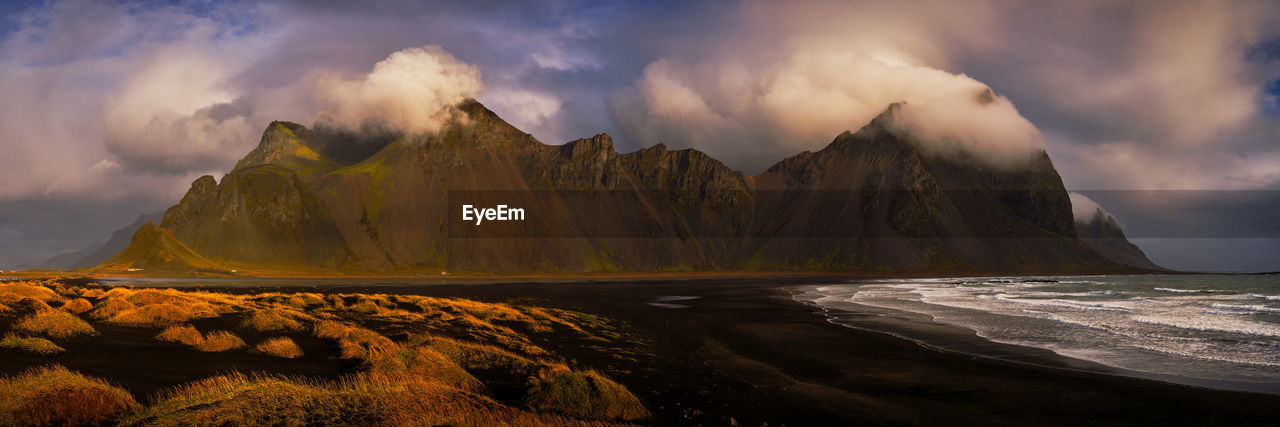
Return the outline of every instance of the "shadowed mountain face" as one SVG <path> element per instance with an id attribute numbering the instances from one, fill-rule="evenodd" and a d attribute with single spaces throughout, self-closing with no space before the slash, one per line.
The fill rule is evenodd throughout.
<path id="1" fill-rule="evenodd" d="M 134 234 L 147 222 L 159 222 L 163 214 L 158 212 L 140 216 L 132 223 L 114 231 L 106 243 L 95 243 L 81 250 L 56 256 L 40 264 L 38 268 L 61 269 L 68 269 L 89 268 L 99 265 L 128 246 Z"/>
<path id="2" fill-rule="evenodd" d="M 1080 240 L 1095 251 L 1112 261 L 1126 266 L 1145 269 L 1162 270 L 1163 268 L 1158 266 L 1148 259 L 1140 248 L 1128 241 L 1119 223 L 1114 217 L 1099 207 L 1088 221 L 1075 222 L 1075 227 Z"/>
<path id="3" fill-rule="evenodd" d="M 223 267 L 292 270 L 550 272 L 736 270 L 876 270 L 1040 272 L 1122 270 L 1077 240 L 1068 196 L 1047 155 L 1018 170 L 993 170 L 962 160 L 928 156 L 916 149 L 911 136 L 893 127 L 894 106 L 856 133 L 843 133 L 824 149 L 787 158 L 760 175 L 747 176 L 694 149 L 672 151 L 661 145 L 626 154 L 617 153 L 608 134 L 550 147 L 513 127 L 473 100 L 454 106 L 453 119 L 436 135 L 400 136 L 374 130 L 357 135 L 275 121 L 267 128 L 259 145 L 219 182 L 208 176 L 198 179 L 180 203 L 167 211 L 160 227 L 198 254 Z M 475 225 L 460 220 L 462 203 L 485 207 L 502 203 L 528 212 L 524 221 Z"/>

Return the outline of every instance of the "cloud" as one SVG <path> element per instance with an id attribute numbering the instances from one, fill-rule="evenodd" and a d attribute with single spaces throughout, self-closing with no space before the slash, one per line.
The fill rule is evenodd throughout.
<path id="1" fill-rule="evenodd" d="M 569 136 L 564 135 L 558 120 L 563 103 L 556 95 L 544 92 L 506 87 L 489 89 L 481 98 L 485 105 L 514 126 L 527 132 L 539 135 L 543 138 L 545 143 L 560 143 L 568 140 Z"/>
<path id="2" fill-rule="evenodd" d="M 986 85 L 966 76 L 915 63 L 911 56 L 885 47 L 872 50 L 799 43 L 777 58 L 712 57 L 690 63 L 664 57 L 648 65 L 634 86 L 613 94 L 609 103 L 613 117 L 626 134 L 646 145 L 662 144 L 697 148 L 740 168 L 755 172 L 798 151 L 820 149 L 841 131 L 858 129 L 895 102 L 905 102 L 895 123 L 916 136 L 926 154 L 952 156 L 964 153 L 989 165 L 1011 167 L 1024 164 L 1045 149 L 1039 131 L 1020 115 L 1008 99 L 994 94 Z"/>
<path id="3" fill-rule="evenodd" d="M 1076 222 L 1088 222 L 1093 220 L 1097 216 L 1097 212 L 1101 210 L 1103 215 L 1108 216 L 1112 215 L 1107 212 L 1096 202 L 1082 194 L 1074 192 L 1069 192 L 1069 198 L 1072 206 L 1073 216 Z"/>
<path id="4" fill-rule="evenodd" d="M 379 125 L 410 134 L 437 132 L 452 113 L 449 107 L 474 96 L 483 89 L 479 68 L 462 62 L 438 46 L 405 49 L 394 53 L 376 64 L 371 72 L 361 78 L 349 79 L 331 74 L 319 77 L 317 98 L 321 105 L 316 122 L 355 130 L 367 125 Z"/>
<path id="5" fill-rule="evenodd" d="M 184 43 L 161 47 L 147 52 L 130 71 L 120 90 L 106 99 L 104 117 L 104 146 L 133 172 L 179 173 L 194 170 L 207 170 L 219 168 L 252 144 L 259 129 L 252 123 L 245 105 L 233 104 L 240 92 L 226 87 L 225 82 L 235 71 L 225 58 L 233 56 L 201 49 L 207 41 L 194 40 Z"/>

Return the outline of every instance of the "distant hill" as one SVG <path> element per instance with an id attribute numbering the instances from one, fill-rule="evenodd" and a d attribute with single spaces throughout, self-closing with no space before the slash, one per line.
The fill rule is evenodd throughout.
<path id="1" fill-rule="evenodd" d="M 122 251 L 98 266 L 99 271 L 116 272 L 144 271 L 148 274 L 154 272 L 168 272 L 219 271 L 218 266 L 201 256 L 173 237 L 172 233 L 157 226 L 152 222 L 147 222 L 135 233 L 129 245 Z"/>
<path id="2" fill-rule="evenodd" d="M 1078 241 L 1069 198 L 1047 154 L 1022 167 L 995 169 L 968 160 L 927 155 L 913 137 L 894 126 L 894 105 L 857 132 L 844 132 L 822 150 L 789 157 L 759 175 L 747 176 L 696 150 L 669 150 L 662 144 L 631 153 L 617 153 L 608 134 L 549 146 L 510 125 L 478 102 L 470 100 L 453 107 L 453 119 L 434 135 L 406 136 L 375 132 L 353 133 L 275 121 L 265 130 L 259 145 L 220 180 L 202 176 L 156 227 L 103 267 L 154 260 L 152 246 L 166 246 L 177 265 L 302 271 L 401 272 L 471 271 L 503 273 L 538 272 L 760 270 L 776 271 L 1069 272 L 1127 271 Z M 489 223 L 482 227 L 460 222 L 460 205 L 467 199 L 526 208 L 530 218 L 518 223 Z"/>
<path id="3" fill-rule="evenodd" d="M 72 269 L 76 265 L 95 251 L 102 247 L 103 242 L 95 242 L 84 248 L 76 251 L 68 252 L 57 255 L 29 267 L 30 268 L 42 269 L 65 270 Z"/>
<path id="4" fill-rule="evenodd" d="M 36 268 L 65 270 L 70 269 L 89 268 L 99 265 L 128 246 L 133 236 L 141 226 L 147 222 L 157 222 L 161 220 L 163 212 L 140 215 L 134 222 L 114 231 L 106 243 L 96 242 L 80 250 L 57 255 L 39 264 Z"/>
<path id="5" fill-rule="evenodd" d="M 1128 241 L 1119 223 L 1115 217 L 1101 208 L 1097 208 L 1092 216 L 1086 220 L 1082 218 L 1076 218 L 1075 226 L 1080 240 L 1095 251 L 1112 261 L 1127 266 L 1145 269 L 1164 270 L 1149 260 L 1143 251 L 1135 245 Z"/>

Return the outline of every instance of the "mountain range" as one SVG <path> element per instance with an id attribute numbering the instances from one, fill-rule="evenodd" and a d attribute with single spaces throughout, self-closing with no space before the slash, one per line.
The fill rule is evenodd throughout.
<path id="1" fill-rule="evenodd" d="M 404 135 L 372 126 L 358 131 L 272 122 L 256 147 L 219 181 L 210 175 L 196 179 L 178 204 L 168 209 L 158 224 L 141 225 L 130 245 L 97 267 L 98 271 L 203 272 L 432 273 L 443 271 L 499 273 L 726 271 L 1057 272 L 1118 272 L 1153 267 L 1082 242 L 1062 180 L 1045 152 L 1022 167 L 994 167 L 963 157 L 929 155 L 910 132 L 895 125 L 896 103 L 856 132 L 843 132 L 822 150 L 787 157 L 758 175 L 743 175 L 697 149 L 671 150 L 661 144 L 630 153 L 618 153 L 607 133 L 551 146 L 512 126 L 473 99 L 450 108 L 451 118 L 436 134 Z M 460 219 L 463 204 L 517 206 L 529 215 L 523 221 L 474 224 Z"/>
<path id="2" fill-rule="evenodd" d="M 134 234 L 145 224 L 149 222 L 159 222 L 163 215 L 162 211 L 154 213 L 141 215 L 132 223 L 114 231 L 108 240 L 104 243 L 100 241 L 92 244 L 80 250 L 60 254 L 38 264 L 35 268 L 46 269 L 58 269 L 63 270 L 88 268 L 96 266 L 106 261 L 129 245 Z"/>

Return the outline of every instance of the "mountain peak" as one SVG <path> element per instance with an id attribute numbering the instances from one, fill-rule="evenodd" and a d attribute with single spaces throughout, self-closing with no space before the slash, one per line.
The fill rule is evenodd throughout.
<path id="1" fill-rule="evenodd" d="M 264 131 L 258 146 L 235 165 L 234 170 L 263 164 L 272 163 L 319 161 L 322 156 L 302 141 L 310 137 L 311 133 L 306 127 L 296 123 L 284 121 L 272 121 Z"/>

